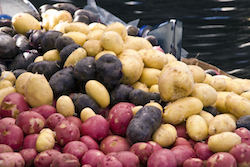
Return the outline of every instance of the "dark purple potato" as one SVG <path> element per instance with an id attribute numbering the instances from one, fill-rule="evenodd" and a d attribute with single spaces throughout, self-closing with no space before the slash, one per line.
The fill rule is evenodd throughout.
<path id="1" fill-rule="evenodd" d="M 86 24 L 89 24 L 90 23 L 89 18 L 85 15 L 76 15 L 73 20 L 73 22 L 82 22 Z"/>
<path id="2" fill-rule="evenodd" d="M 74 5 L 69 3 L 57 3 L 53 5 L 52 6 L 59 10 L 66 10 L 71 13 L 72 17 L 74 15 L 75 11 L 76 11 L 80 8 L 78 8 Z"/>
<path id="3" fill-rule="evenodd" d="M 13 36 L 14 41 L 15 39 L 16 45 L 21 52 L 25 52 L 26 50 L 30 50 L 31 48 L 28 38 L 24 35 L 22 34 L 17 34 Z"/>
<path id="4" fill-rule="evenodd" d="M 13 28 L 6 26 L 4 26 L 0 28 L 0 32 L 3 32 L 13 37 L 16 33 L 16 32 Z"/>
<path id="5" fill-rule="evenodd" d="M 99 58 L 96 62 L 96 68 L 97 76 L 97 80 L 101 82 L 108 90 L 112 90 L 113 89 L 120 84 L 122 77 L 122 64 L 118 57 L 111 54 L 105 54 Z"/>
<path id="6" fill-rule="evenodd" d="M 248 129 L 249 131 L 250 129 L 250 115 L 244 115 L 246 116 L 242 116 L 237 120 L 236 124 L 237 128 L 244 127 Z"/>
<path id="7" fill-rule="evenodd" d="M 41 14 L 48 10 L 49 9 L 57 9 L 55 7 L 49 4 L 45 4 L 41 6 L 40 6 L 38 10 L 40 14 Z"/>
<path id="8" fill-rule="evenodd" d="M 129 102 L 129 96 L 130 92 L 134 89 L 133 87 L 126 84 L 121 84 L 119 85 L 114 89 L 110 92 L 110 105 L 113 106 L 118 103 L 121 102 Z"/>
<path id="9" fill-rule="evenodd" d="M 147 39 L 153 46 L 158 46 L 159 44 L 158 45 L 158 40 L 155 36 L 151 35 L 149 35 L 143 38 Z"/>
<path id="10" fill-rule="evenodd" d="M 0 19 L 0 27 L 5 27 L 3 26 L 11 27 L 12 26 L 12 22 L 11 19 L 6 19 L 8 18 L 4 19 Z"/>
<path id="11" fill-rule="evenodd" d="M 214 116 L 218 115 L 219 113 L 217 109 L 218 108 L 216 108 L 212 106 L 207 106 L 209 107 L 204 107 L 203 110 L 210 113 Z"/>
<path id="12" fill-rule="evenodd" d="M 57 38 L 55 42 L 55 46 L 56 48 L 59 52 L 66 46 L 71 44 L 75 44 L 75 42 L 71 37 L 65 36 L 61 36 Z"/>
<path id="13" fill-rule="evenodd" d="M 83 9 L 79 9 L 77 10 L 76 10 L 74 14 L 74 18 L 78 15 L 86 15 L 89 19 L 90 23 L 94 22 L 98 22 L 99 16 L 98 15 L 93 13 L 93 12 Z"/>
<path id="14" fill-rule="evenodd" d="M 96 75 L 96 61 L 93 57 L 87 56 L 89 57 L 86 57 L 77 62 L 77 63 L 74 68 L 74 72 L 73 73 L 75 78 L 79 81 L 85 83 L 89 80 L 94 79 L 95 79 Z"/>
<path id="15" fill-rule="evenodd" d="M 54 30 L 50 30 L 45 32 L 44 32 L 42 37 L 41 40 L 41 45 L 42 49 L 44 52 L 48 51 L 52 49 L 56 49 L 55 44 L 56 39 L 61 36 L 63 35 L 63 33 L 59 31 Z"/>
<path id="16" fill-rule="evenodd" d="M 128 35 L 133 36 L 138 36 L 139 30 L 139 28 L 135 26 L 131 25 L 129 25 L 126 27 L 128 34 Z"/>
<path id="17" fill-rule="evenodd" d="M 41 50 L 41 40 L 44 33 L 44 31 L 42 30 L 30 30 L 32 31 L 28 33 L 31 33 L 28 35 L 27 33 L 29 40 L 30 44 L 33 48 Z"/>
<path id="18" fill-rule="evenodd" d="M 14 74 L 16 78 L 21 74 L 25 72 L 27 72 L 27 70 L 23 69 L 17 69 L 13 71 L 13 75 Z"/>
<path id="19" fill-rule="evenodd" d="M 3 32 L 0 32 L 0 58 L 3 59 L 11 59 L 15 57 L 17 55 L 18 49 L 16 46 L 15 40 L 9 35 Z"/>
<path id="20" fill-rule="evenodd" d="M 129 101 L 134 104 L 137 105 L 144 105 L 149 102 L 150 102 L 150 97 L 148 93 L 149 92 L 146 92 L 140 89 L 135 89 L 131 91 L 129 95 Z"/>

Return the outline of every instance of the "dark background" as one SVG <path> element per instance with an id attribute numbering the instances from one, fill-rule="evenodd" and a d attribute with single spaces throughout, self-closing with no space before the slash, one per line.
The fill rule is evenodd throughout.
<path id="1" fill-rule="evenodd" d="M 145 25 L 149 25 L 154 26 L 158 24 L 169 20 L 173 18 L 183 22 L 183 36 L 182 47 L 189 53 L 187 57 L 195 57 L 199 54 L 198 59 L 214 65 L 233 75 L 244 78 L 250 78 L 250 21 L 250 0 L 168 0 L 144 0 L 132 1 L 110 0 L 96 0 L 97 5 L 105 9 L 126 22 L 128 22 L 139 18 L 140 20 L 138 27 Z M 64 2 L 71 3 L 78 7 L 82 8 L 87 4 L 87 0 L 58 1 L 46 0 L 30 0 L 37 8 L 44 4 L 52 4 Z"/>

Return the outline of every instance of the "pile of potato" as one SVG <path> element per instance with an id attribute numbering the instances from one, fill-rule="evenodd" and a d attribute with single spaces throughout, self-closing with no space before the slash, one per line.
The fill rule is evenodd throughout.
<path id="1" fill-rule="evenodd" d="M 102 24 L 94 14 L 66 3 L 60 3 L 53 5 L 44 5 L 40 7 L 40 17 L 27 13 L 17 13 L 7 25 L 1 20 L 0 35 L 4 40 L 0 41 L 1 74 L 0 87 L 0 166 L 71 167 L 130 167 L 143 166 L 154 167 L 158 166 L 185 167 L 219 167 L 223 166 L 244 167 L 250 166 L 250 100 L 250 79 L 233 78 L 223 75 L 214 75 L 205 71 L 199 66 L 189 65 L 177 60 L 172 54 L 164 53 L 159 46 L 152 45 L 149 37 L 145 38 L 137 36 L 121 23 L 115 22 L 109 25 Z"/>

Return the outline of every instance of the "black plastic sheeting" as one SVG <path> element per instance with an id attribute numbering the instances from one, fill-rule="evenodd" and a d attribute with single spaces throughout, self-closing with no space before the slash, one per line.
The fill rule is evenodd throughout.
<path id="1" fill-rule="evenodd" d="M 129 22 L 139 18 L 140 20 L 138 27 L 145 25 L 149 25 L 153 26 L 172 19 L 177 19 L 183 23 L 183 28 L 182 47 L 189 53 L 188 58 L 199 56 L 198 59 L 214 65 L 235 76 L 243 78 L 250 78 L 250 0 L 165 0 L 144 0 L 132 1 L 110 0 L 96 0 L 97 5 L 105 9 L 118 17 L 124 21 Z M 71 3 L 81 8 L 87 4 L 86 0 L 49 1 L 41 0 L 30 0 L 37 8 L 41 5 L 46 3 L 51 4 L 64 2 Z"/>

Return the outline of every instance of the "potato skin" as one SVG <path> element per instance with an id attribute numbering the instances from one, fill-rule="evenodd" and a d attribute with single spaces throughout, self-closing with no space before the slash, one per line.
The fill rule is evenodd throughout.
<path id="1" fill-rule="evenodd" d="M 188 65 L 189 68 L 191 72 L 194 79 L 195 84 L 196 83 L 200 83 L 203 82 L 206 76 L 206 74 L 204 70 L 200 67 L 196 65 Z"/>
<path id="2" fill-rule="evenodd" d="M 191 116 L 187 118 L 186 125 L 187 132 L 191 139 L 195 140 L 196 141 L 200 141 L 205 140 L 208 136 L 208 128 L 207 124 L 203 118 L 201 116 L 197 115 L 191 115 Z"/>
<path id="3" fill-rule="evenodd" d="M 108 136 L 101 141 L 100 146 L 100 150 L 105 154 L 111 153 L 112 152 L 129 151 L 130 147 L 130 145 L 127 139 L 118 135 L 110 135 Z"/>
<path id="4" fill-rule="evenodd" d="M 153 85 L 158 83 L 158 79 L 161 72 L 161 70 L 153 68 L 144 68 L 140 78 L 139 81 L 146 84 L 148 86 L 146 87 L 151 87 Z"/>
<path id="5" fill-rule="evenodd" d="M 44 128 L 39 134 L 38 138 L 37 136 L 36 145 L 36 149 L 39 153 L 40 152 L 50 149 L 53 149 L 54 146 L 56 141 L 55 140 L 54 133 L 51 129 L 47 128 Z"/>
<path id="6" fill-rule="evenodd" d="M 237 167 L 237 163 L 235 158 L 230 154 L 226 152 L 220 152 L 213 154 L 206 162 L 206 167 L 219 167 L 224 166 Z M 222 157 L 224 158 L 219 158 Z"/>
<path id="7" fill-rule="evenodd" d="M 235 133 L 231 132 L 224 132 L 217 134 L 213 135 L 208 138 L 208 143 L 209 149 L 215 153 L 218 152 L 229 152 L 232 148 L 233 146 L 241 143 L 241 137 Z"/>
<path id="8" fill-rule="evenodd" d="M 3 167 L 12 167 L 16 166 L 19 167 L 23 167 L 25 166 L 25 162 L 21 154 L 17 152 L 3 152 L 5 153 L 0 153 L 1 165 Z"/>
<path id="9" fill-rule="evenodd" d="M 175 156 L 171 150 L 165 148 L 157 151 L 156 151 L 150 155 L 150 156 L 147 162 L 147 166 L 150 167 L 165 166 L 172 167 L 176 167 L 177 165 L 177 161 L 175 157 Z"/>
<path id="10" fill-rule="evenodd" d="M 59 97 L 56 102 L 56 106 L 57 112 L 62 114 L 64 117 L 73 116 L 75 113 L 75 108 L 74 104 L 72 100 L 69 96 L 65 95 L 63 95 Z"/>
<path id="11" fill-rule="evenodd" d="M 184 122 L 185 119 L 192 115 L 200 113 L 203 107 L 203 104 L 198 98 L 194 97 L 186 97 L 179 99 L 172 103 L 171 103 L 165 107 L 163 115 L 163 120 L 165 123 L 169 123 L 174 125 L 181 124 L 179 123 Z"/>
<path id="12" fill-rule="evenodd" d="M 233 155 L 236 160 L 238 166 L 241 167 L 246 167 L 250 165 L 250 146 L 244 143 L 240 143 L 242 144 L 238 144 L 233 147 L 229 152 L 232 156 Z"/>
<path id="13" fill-rule="evenodd" d="M 188 67 L 185 63 L 179 61 L 175 61 L 170 63 L 169 63 L 163 68 L 158 81 L 159 91 L 161 96 L 164 101 L 174 101 L 180 98 L 185 97 L 191 94 L 194 88 L 194 82 L 193 77 Z"/>

